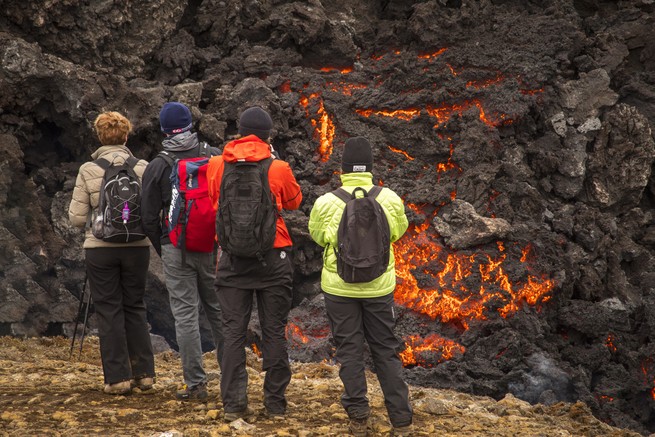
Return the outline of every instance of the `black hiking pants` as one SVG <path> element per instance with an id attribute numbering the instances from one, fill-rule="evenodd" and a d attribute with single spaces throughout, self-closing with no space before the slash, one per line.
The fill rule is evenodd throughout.
<path id="1" fill-rule="evenodd" d="M 105 383 L 112 384 L 134 378 L 155 377 L 154 359 L 146 314 L 144 295 L 150 255 L 149 247 L 110 248 L 91 248 L 85 250 L 87 274 L 97 322 Z"/>
<path id="2" fill-rule="evenodd" d="M 292 303 L 292 289 L 293 267 L 290 250 L 272 249 L 265 257 L 266 266 L 256 259 L 237 259 L 224 253 L 220 257 L 216 277 L 216 288 L 222 313 L 222 327 L 224 339 L 224 350 L 222 360 L 220 385 L 224 412 L 240 412 L 248 407 L 247 389 L 248 377 L 246 370 L 246 357 L 247 333 L 254 299 L 256 299 L 261 331 L 261 349 L 263 361 L 263 369 L 266 373 L 264 380 L 264 405 L 268 412 L 276 414 L 285 413 L 287 404 L 285 393 L 291 377 L 285 333 L 288 316 Z"/>
<path id="3" fill-rule="evenodd" d="M 339 375 L 343 383 L 344 392 L 341 398 L 342 405 L 351 419 L 366 419 L 370 413 L 365 372 L 364 341 L 368 343 L 379 382 L 384 396 L 385 404 L 391 423 L 395 428 L 411 424 L 413 413 L 408 397 L 408 388 L 402 377 L 402 364 L 397 352 L 400 344 L 393 331 L 394 324 L 393 305 L 393 293 L 378 298 L 348 298 L 324 293 L 325 304 L 332 334 L 336 347 L 336 357 L 340 365 Z"/>

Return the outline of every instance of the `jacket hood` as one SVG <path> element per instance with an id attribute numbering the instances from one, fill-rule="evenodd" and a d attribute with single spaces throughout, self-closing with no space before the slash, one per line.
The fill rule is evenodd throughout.
<path id="1" fill-rule="evenodd" d="M 229 142 L 224 148 L 222 156 L 225 162 L 236 162 L 240 161 L 253 162 L 260 161 L 270 157 L 271 155 L 270 145 L 264 141 L 260 139 L 255 135 L 248 135 L 248 136 Z"/>
<path id="2" fill-rule="evenodd" d="M 91 155 L 92 159 L 95 160 L 99 158 L 108 153 L 112 152 L 121 151 L 128 154 L 128 155 L 132 156 L 131 151 L 124 145 L 105 145 L 100 147 L 95 151 Z"/>

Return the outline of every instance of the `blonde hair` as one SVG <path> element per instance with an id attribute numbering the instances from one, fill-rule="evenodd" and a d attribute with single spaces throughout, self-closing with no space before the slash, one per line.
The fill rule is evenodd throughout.
<path id="1" fill-rule="evenodd" d="M 114 145 L 123 144 L 126 142 L 128 133 L 132 132 L 132 125 L 128 119 L 120 113 L 114 111 L 110 111 L 99 114 L 94 123 L 94 127 L 97 135 L 102 145 Z"/>

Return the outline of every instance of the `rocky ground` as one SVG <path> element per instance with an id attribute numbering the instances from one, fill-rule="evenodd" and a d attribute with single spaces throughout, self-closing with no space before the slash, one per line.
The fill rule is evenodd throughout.
<path id="1" fill-rule="evenodd" d="M 211 379 L 209 384 L 210 400 L 207 404 L 186 404 L 174 400 L 174 392 L 181 379 L 179 359 L 174 351 L 160 353 L 156 355 L 157 383 L 151 392 L 136 392 L 129 396 L 109 396 L 102 393 L 102 374 L 97 337 L 86 338 L 81 358 L 77 358 L 77 347 L 73 359 L 69 360 L 70 339 L 62 337 L 51 337 L 23 339 L 0 337 L 0 436 L 46 435 L 51 436 L 125 435 L 136 436 L 208 436 L 231 435 L 274 436 L 328 436 L 347 435 L 347 418 L 339 403 L 341 389 L 337 366 L 326 363 L 293 363 L 293 380 L 288 388 L 289 410 L 285 419 L 264 418 L 261 389 L 263 378 L 260 359 L 253 353 L 248 354 L 249 394 L 251 405 L 259 414 L 248 423 L 239 420 L 231 423 L 223 423 L 219 389 L 220 372 L 211 352 L 205 355 L 205 362 Z M 484 397 L 476 397 L 451 391 L 411 387 L 411 397 L 415 409 L 414 436 L 639 436 L 634 432 L 614 428 L 594 418 L 585 404 L 530 405 L 510 395 L 499 401 Z M 371 431 L 373 435 L 389 435 L 391 429 L 386 417 L 383 400 L 374 374 L 368 374 L 372 409 Z"/>

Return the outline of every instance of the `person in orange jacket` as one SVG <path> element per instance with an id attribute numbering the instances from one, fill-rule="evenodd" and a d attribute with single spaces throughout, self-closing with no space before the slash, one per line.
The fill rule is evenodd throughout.
<path id="1" fill-rule="evenodd" d="M 262 335 L 263 368 L 266 372 L 264 383 L 264 404 L 267 414 L 273 416 L 283 416 L 286 412 L 287 403 L 285 393 L 291 378 L 285 330 L 292 301 L 293 263 L 292 258 L 292 241 L 283 218 L 278 213 L 273 248 L 263 255 L 263 259 L 240 257 L 222 251 L 218 260 L 215 285 L 222 311 L 222 324 L 224 336 L 224 351 L 221 373 L 221 392 L 226 422 L 250 416 L 254 412 L 248 407 L 246 361 L 245 351 L 247 330 L 252 310 L 253 296 L 256 296 Z M 270 142 L 273 123 L 269 114 L 260 107 L 250 107 L 241 114 L 239 122 L 239 138 L 226 144 L 222 155 L 211 158 L 207 172 L 210 199 L 217 210 L 225 164 L 243 161 L 254 162 L 276 157 Z M 302 193 L 288 163 L 279 159 L 273 159 L 268 172 L 269 185 L 278 210 L 295 210 L 301 205 Z"/>

